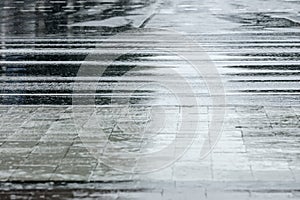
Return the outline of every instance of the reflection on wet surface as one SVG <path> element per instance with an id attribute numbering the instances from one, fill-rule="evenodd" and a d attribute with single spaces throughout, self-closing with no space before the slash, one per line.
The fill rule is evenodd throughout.
<path id="1" fill-rule="evenodd" d="M 0 3 L 2 12 L 1 13 L 1 30 L 2 34 L 17 35 L 25 34 L 29 36 L 39 37 L 47 35 L 64 36 L 80 35 L 83 36 L 89 35 L 89 32 L 93 34 L 107 34 L 111 31 L 118 31 L 123 28 L 130 27 L 130 22 L 127 24 L 120 24 L 115 27 L 109 26 L 103 26 L 98 28 L 84 27 L 85 28 L 77 27 L 72 27 L 71 25 L 79 22 L 83 22 L 95 20 L 103 20 L 116 17 L 123 17 L 135 14 L 134 11 L 151 5 L 153 1 L 138 0 L 134 1 L 126 0 L 117 0 L 99 1 L 95 0 L 91 1 L 67 0 L 56 0 L 34 1 L 27 0 L 23 1 L 11 1 L 5 0 Z"/>
<path id="2" fill-rule="evenodd" d="M 5 0 L 1 4 L 1 19 L 0 24 L 1 42 L 0 75 L 1 95 L 0 100 L 2 104 L 71 104 L 71 97 L 73 84 L 79 68 L 86 57 L 96 48 L 120 51 L 124 48 L 139 46 L 141 51 L 122 57 L 106 70 L 103 77 L 122 77 L 125 73 L 134 68 L 139 69 L 139 74 L 131 77 L 132 81 L 139 77 L 150 75 L 149 71 L 154 71 L 159 76 L 167 76 L 159 69 L 166 69 L 182 65 L 180 59 L 152 51 L 156 44 L 131 41 L 110 42 L 107 37 L 149 23 L 149 27 L 155 27 L 158 23 L 165 24 L 165 18 L 157 21 L 155 17 L 151 20 L 153 5 L 159 3 L 161 8 L 153 11 L 166 16 L 173 12 L 179 12 L 178 18 L 168 19 L 172 21 L 183 20 L 179 23 L 186 32 L 191 32 L 208 53 L 219 68 L 229 92 L 229 98 L 236 98 L 235 94 L 245 93 L 247 95 L 253 92 L 264 93 L 285 93 L 298 92 L 299 70 L 299 14 L 295 12 L 299 1 L 283 2 L 271 0 L 266 8 L 257 9 L 258 2 L 233 1 L 220 3 L 213 1 L 205 1 L 191 7 L 190 2 L 181 1 L 167 2 L 136 0 L 81 1 L 77 0 L 60 1 L 56 0 L 38 1 L 11 1 Z M 100 96 L 111 94 L 109 87 L 102 86 L 112 84 L 117 81 L 112 79 L 98 84 L 103 89 L 97 90 L 99 104 L 105 104 L 108 99 Z M 190 25 L 199 21 L 199 27 L 205 26 L 208 31 L 190 29 L 189 23 L 185 23 L 180 14 L 190 15 Z M 268 84 L 252 85 L 258 79 L 263 79 L 266 84 L 278 80 L 285 88 Z M 274 5 L 282 6 L 281 10 L 273 9 Z M 214 20 L 223 25 L 209 23 Z M 203 22 L 203 18 L 207 18 L 207 22 Z M 243 80 L 243 84 L 235 79 Z M 184 46 L 178 42 L 177 46 Z"/>
<path id="3" fill-rule="evenodd" d="M 59 1 L 55 0 L 51 1 L 6 1 L 1 1 L 1 24 L 0 29 L 1 35 L 1 74 L 4 79 L 11 77 L 75 77 L 82 62 L 91 51 L 97 46 L 101 45 L 101 36 L 113 35 L 118 32 L 130 29 L 135 25 L 130 17 L 138 16 L 140 18 L 134 19 L 136 23 L 143 24 L 148 16 L 143 10 L 153 4 L 153 1 L 136 0 L 138 1 L 122 0 L 96 1 Z M 21 81 L 16 79 L 12 81 L 2 80 L 1 103 L 4 104 L 71 104 L 70 96 L 60 95 L 57 96 L 49 94 L 72 94 L 72 86 L 70 84 L 74 80 L 64 81 Z M 116 76 L 121 75 L 133 66 L 124 66 L 120 67 L 110 67 L 104 74 L 104 76 Z M 89 25 L 90 22 L 94 22 L 94 25 Z M 138 56 L 132 55 L 131 59 Z M 121 21 L 126 18 L 125 23 Z M 85 38 L 90 36 L 90 40 Z M 107 21 L 106 25 L 103 21 Z"/>
<path id="4" fill-rule="evenodd" d="M 154 28 L 165 28 L 183 32 L 192 37 L 209 55 L 221 74 L 225 86 L 229 113 L 224 126 L 225 138 L 212 154 L 208 162 L 199 162 L 200 141 L 196 141 L 191 153 L 166 171 L 156 174 L 159 180 L 170 181 L 181 180 L 237 181 L 244 176 L 246 181 L 270 180 L 279 168 L 282 176 L 274 177 L 299 180 L 299 167 L 298 150 L 300 84 L 299 52 L 300 42 L 299 17 L 300 3 L 296 0 L 290 1 L 268 0 L 264 1 L 228 0 L 174 0 L 170 1 L 128 0 L 72 0 L 18 1 L 1 0 L 0 5 L 0 87 L 1 147 L 0 180 L 9 181 L 113 181 L 135 180 L 141 177 L 115 170 L 99 162 L 87 149 L 78 134 L 72 108 L 72 97 L 77 96 L 84 103 L 86 96 L 93 95 L 98 106 L 92 114 L 97 119 L 84 125 L 88 136 L 85 141 L 88 146 L 110 141 L 119 148 L 107 150 L 111 153 L 148 152 L 159 150 L 172 142 L 179 123 L 181 108 L 171 92 L 148 80 L 154 76 L 154 80 L 164 80 L 172 86 L 180 90 L 180 95 L 187 97 L 194 96 L 200 100 L 200 131 L 207 132 L 209 121 L 209 112 L 215 107 L 221 107 L 225 105 L 212 105 L 209 93 L 204 81 L 191 70 L 190 64 L 180 57 L 171 52 L 163 52 L 155 41 L 142 41 L 137 38 L 132 39 L 112 40 L 111 36 L 141 27 L 153 28 L 147 36 L 160 38 L 163 32 Z M 129 50 L 128 53 L 116 59 L 103 73 L 101 77 L 91 76 L 76 76 L 83 63 L 99 69 L 107 65 L 106 59 Z M 162 123 L 165 115 L 170 117 L 165 130 L 158 134 L 155 130 L 144 136 L 141 130 L 155 119 Z M 195 94 L 187 93 L 183 88 L 181 79 L 175 76 L 172 70 L 179 70 L 184 78 L 192 84 Z M 166 47 L 176 46 L 187 52 L 194 53 L 184 41 L 167 40 Z M 111 161 L 121 165 L 134 165 L 134 159 L 132 163 L 111 156 Z M 84 107 L 77 114 L 84 119 L 90 120 L 90 113 Z M 100 56 L 93 62 L 86 61 L 87 56 L 93 54 Z M 159 111 L 167 110 L 151 118 L 152 106 Z M 132 97 L 126 103 L 130 104 L 129 112 L 122 106 L 127 97 Z M 188 122 L 193 125 L 197 122 L 192 112 Z M 262 171 L 267 169 L 274 172 L 270 175 L 260 176 Z M 96 89 L 90 94 L 84 93 L 92 84 Z M 207 76 L 212 80 L 219 79 L 213 73 Z M 11 192 L 2 192 L 0 195 L 6 198 Z M 79 92 L 74 95 L 74 86 L 78 86 Z M 97 50 L 101 50 L 102 54 L 97 55 Z M 109 139 L 103 137 L 109 135 Z"/>

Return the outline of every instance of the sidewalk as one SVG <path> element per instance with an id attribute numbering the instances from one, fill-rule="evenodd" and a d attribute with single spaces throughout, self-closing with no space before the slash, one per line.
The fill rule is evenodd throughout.
<path id="1" fill-rule="evenodd" d="M 223 133 L 220 140 L 212 153 L 204 160 L 199 159 L 201 147 L 200 140 L 196 140 L 194 144 L 182 158 L 171 166 L 161 171 L 144 175 L 134 175 L 113 170 L 97 162 L 96 158 L 85 148 L 76 132 L 71 107 L 55 106 L 46 106 L 42 108 L 35 106 L 1 106 L 1 113 L 1 173 L 1 181 L 21 181 L 25 180 L 32 181 L 66 181 L 70 180 L 79 181 L 114 181 L 129 180 L 190 181 L 271 181 L 298 182 L 300 169 L 297 152 L 299 147 L 297 133 L 299 126 L 299 107 L 285 107 L 285 113 L 282 107 L 266 107 L 244 106 L 229 107 Z M 140 142 L 133 138 L 127 140 L 127 147 L 136 148 Z M 152 148 L 161 148 L 154 137 L 153 141 L 146 141 L 152 144 Z M 113 130 L 108 128 L 110 136 L 118 134 L 118 130 Z M 98 107 L 97 112 L 108 109 L 104 107 Z M 90 132 L 96 132 L 98 128 L 89 128 Z M 204 110 L 210 109 L 207 107 L 200 107 Z M 108 120 L 105 126 L 109 126 Z M 202 113 L 204 118 L 206 113 Z M 91 145 L 95 142 L 91 140 Z"/>

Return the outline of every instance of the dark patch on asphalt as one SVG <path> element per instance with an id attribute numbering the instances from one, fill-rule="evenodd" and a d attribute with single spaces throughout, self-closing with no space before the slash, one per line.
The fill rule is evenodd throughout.
<path id="1" fill-rule="evenodd" d="M 267 28 L 285 28 L 296 27 L 300 27 L 300 23 L 288 18 L 284 17 L 275 17 L 271 15 L 273 14 L 261 13 L 238 13 L 240 14 L 226 15 L 220 15 L 221 18 L 234 22 L 241 24 L 243 26 L 253 26 Z"/>

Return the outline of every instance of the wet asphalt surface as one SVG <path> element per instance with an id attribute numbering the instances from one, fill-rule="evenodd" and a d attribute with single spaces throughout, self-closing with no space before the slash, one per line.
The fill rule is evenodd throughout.
<path id="1" fill-rule="evenodd" d="M 242 1 L 218 3 L 211 1 L 201 1 L 193 8 L 189 1 L 177 2 L 125 1 L 107 1 L 103 2 L 93 1 L 74 1 L 70 2 L 58 1 L 49 1 L 41 2 L 29 1 L 25 3 L 21 1 L 1 1 L 1 104 L 37 104 L 68 105 L 72 104 L 70 96 L 73 90 L 73 83 L 80 66 L 88 54 L 98 47 L 111 49 L 116 47 L 108 40 L 102 41 L 112 35 L 144 26 L 148 28 L 167 28 L 191 34 L 200 44 L 215 62 L 224 78 L 225 85 L 230 101 L 239 104 L 248 99 L 249 94 L 256 94 L 253 101 L 263 96 L 259 103 L 274 101 L 269 94 L 284 98 L 289 104 L 294 105 L 298 103 L 299 83 L 299 65 L 298 38 L 299 16 L 297 9 L 297 1 L 285 2 L 275 1 L 265 2 L 265 8 L 255 8 L 259 2 L 247 3 Z M 127 71 L 134 67 L 142 69 L 146 65 L 146 70 L 174 64 L 173 59 L 166 55 L 161 57 L 148 50 L 145 54 L 133 53 L 129 56 L 119 58 L 124 62 L 116 66 L 112 66 L 107 69 L 105 76 L 121 76 Z M 178 12 L 178 15 L 168 20 L 165 12 Z M 99 92 L 99 100 L 101 105 L 101 94 L 105 95 L 110 90 L 106 88 Z M 161 13 L 161 17 L 153 17 L 154 12 Z M 128 45 L 135 46 L 139 43 L 132 42 Z M 190 26 L 195 22 L 199 26 Z M 276 104 L 283 102 L 274 100 Z M 145 50 L 150 45 L 145 44 Z"/>
<path id="2" fill-rule="evenodd" d="M 179 0 L 169 1 L 147 0 L 39 1 L 15 1 L 1 0 L 0 5 L 0 37 L 1 43 L 0 56 L 0 100 L 1 132 L 0 199 L 7 199 L 192 199 L 233 199 L 298 199 L 300 175 L 299 144 L 300 56 L 300 1 L 294 0 L 289 1 L 271 0 L 264 1 L 226 0 Z M 84 105 L 89 103 L 84 95 L 91 83 L 95 87 L 93 94 L 98 114 L 103 115 L 100 127 L 113 143 L 120 146 L 120 155 L 125 150 L 136 151 L 140 122 L 148 124 L 146 111 L 150 107 L 168 108 L 167 112 L 174 117 L 179 113 L 173 97 L 155 85 L 136 89 L 136 83 L 147 83 L 149 76 L 165 80 L 176 88 L 181 88 L 181 80 L 171 73 L 169 69 L 178 69 L 187 80 L 193 83 L 194 94 L 200 102 L 201 114 L 201 129 L 206 130 L 209 112 L 214 107 L 228 107 L 223 136 L 213 154 L 199 164 L 197 143 L 183 159 L 169 168 L 153 174 L 141 175 L 120 172 L 98 163 L 97 159 L 89 154 L 75 132 L 71 106 L 76 98 Z M 226 104 L 215 105 L 202 79 L 189 70 L 186 62 L 172 52 L 160 51 L 159 46 L 152 38 L 162 38 L 163 29 L 177 31 L 196 41 L 209 56 L 218 70 L 226 92 Z M 96 61 L 96 67 L 106 66 L 104 62 L 112 56 L 137 47 L 123 56 L 118 56 L 99 77 L 80 75 L 80 66 L 88 65 L 89 56 L 99 50 L 100 54 Z M 151 135 L 147 138 L 143 137 L 144 145 L 141 149 L 146 152 L 159 149 L 170 142 L 172 135 Z M 144 41 L 133 36 L 117 41 L 113 38 L 123 32 L 149 28 L 147 35 L 152 39 Z M 130 98 L 133 120 L 115 111 L 119 103 L 134 93 Z M 187 52 L 194 53 L 184 41 L 166 41 L 166 46 L 176 46 Z M 101 136 L 94 136 L 93 121 L 86 130 L 93 136 L 84 142 L 91 145 L 95 139 L 102 140 Z M 111 158 L 120 166 L 132 162 Z M 177 125 L 172 117 L 168 131 Z M 215 80 L 220 78 L 211 73 L 208 79 Z M 84 117 L 89 116 L 84 109 L 79 111 Z M 187 96 L 192 95 L 181 90 L 180 95 Z"/>

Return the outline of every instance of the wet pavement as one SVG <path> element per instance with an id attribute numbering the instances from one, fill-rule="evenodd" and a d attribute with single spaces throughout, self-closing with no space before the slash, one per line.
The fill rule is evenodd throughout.
<path id="1" fill-rule="evenodd" d="M 270 0 L 265 1 L 225 0 L 221 2 L 214 0 L 183 0 L 157 1 L 132 0 L 80 1 L 10 1 L 2 0 L 0 10 L 1 55 L 0 98 L 0 162 L 0 199 L 71 199 L 222 199 L 300 199 L 299 121 L 300 117 L 299 91 L 300 1 L 288 1 Z M 203 78 L 192 70 L 191 64 L 173 51 L 174 47 L 193 56 L 194 61 L 204 61 L 203 51 L 207 54 L 220 74 L 207 72 Z M 162 151 L 176 140 L 182 122 L 188 125 L 179 139 L 183 141 L 193 140 L 192 144 L 179 143 L 172 155 L 162 154 L 158 157 L 143 160 L 144 155 Z M 226 109 L 226 116 L 221 120 L 222 134 L 216 138 L 209 134 L 215 109 Z M 165 29 L 179 33 L 199 44 L 202 49 L 196 48 L 188 40 L 177 40 L 166 34 Z M 225 93 L 211 93 L 208 83 L 217 83 L 219 79 L 223 82 Z M 203 146 L 207 142 L 212 150 L 203 158 Z M 177 102 L 181 98 L 187 99 L 194 98 L 198 100 L 196 106 L 189 101 Z M 226 102 L 216 104 L 213 97 L 226 97 Z M 141 38 L 135 31 L 146 30 Z M 117 36 L 130 30 L 126 38 Z M 83 66 L 90 67 L 91 71 L 81 71 Z M 153 124 L 161 129 L 146 129 Z M 178 157 L 175 151 L 179 150 L 185 153 Z M 169 158 L 173 159 L 166 165 L 161 163 Z M 186 82 L 191 86 L 192 93 L 185 86 Z M 185 109 L 189 114 L 181 120 Z M 119 54 L 112 63 L 105 63 Z M 175 95 L 168 87 L 175 90 Z"/>

